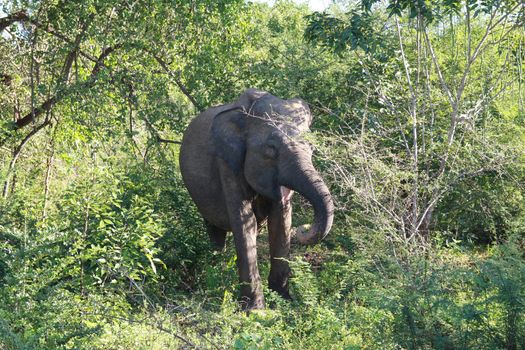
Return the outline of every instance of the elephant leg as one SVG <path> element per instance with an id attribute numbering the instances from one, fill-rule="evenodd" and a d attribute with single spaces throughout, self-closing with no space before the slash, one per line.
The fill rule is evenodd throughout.
<path id="1" fill-rule="evenodd" d="M 225 193 L 230 194 L 226 202 L 237 255 L 237 265 L 240 282 L 240 300 L 243 310 L 260 309 L 264 308 L 264 299 L 262 291 L 262 286 L 257 264 L 257 250 L 256 246 L 257 230 L 257 220 L 252 208 L 252 201 L 246 199 L 248 190 L 230 173 L 225 169 L 221 179 Z"/>
<path id="2" fill-rule="evenodd" d="M 212 246 L 213 249 L 217 251 L 221 251 L 224 249 L 226 240 L 227 231 L 213 225 L 207 221 L 205 220 L 206 227 Z"/>
<path id="3" fill-rule="evenodd" d="M 291 207 L 290 202 L 283 206 L 280 202 L 275 202 L 268 220 L 268 225 L 270 249 L 271 261 L 271 267 L 268 281 L 270 289 L 274 290 L 286 299 L 291 299 L 288 288 L 288 281 L 290 274 L 290 269 L 288 263 L 285 259 L 289 259 L 291 231 Z"/>
<path id="4" fill-rule="evenodd" d="M 264 301 L 261 282 L 257 264 L 257 250 L 256 246 L 257 230 L 256 218 L 254 214 L 245 208 L 238 210 L 234 216 L 236 217 L 235 221 L 232 225 L 233 234 L 237 253 L 237 265 L 240 282 L 240 300 L 243 309 L 247 310 L 264 308 Z"/>

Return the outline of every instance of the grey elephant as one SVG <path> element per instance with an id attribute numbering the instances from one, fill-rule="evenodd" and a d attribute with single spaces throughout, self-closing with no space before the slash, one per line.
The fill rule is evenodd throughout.
<path id="1" fill-rule="evenodd" d="M 312 118 L 308 105 L 301 99 L 284 100 L 260 90 L 248 89 L 233 103 L 210 108 L 196 117 L 185 131 L 180 152 L 180 164 L 183 180 L 198 209 L 204 218 L 212 244 L 219 249 L 224 248 L 227 231 L 232 231 L 237 255 L 237 267 L 241 285 L 240 300 L 245 310 L 264 308 L 264 301 L 257 263 L 256 238 L 259 229 L 267 222 L 269 235 L 271 266 L 269 277 L 269 287 L 285 298 L 289 298 L 288 281 L 290 270 L 286 259 L 289 255 L 291 234 L 291 209 L 290 200 L 295 190 L 312 204 L 314 211 L 314 220 L 312 226 L 306 225 L 297 230 L 297 240 L 303 244 L 314 244 L 326 236 L 333 223 L 333 203 L 329 190 L 312 164 L 312 151 L 310 145 L 301 138 L 301 134 L 309 130 Z"/>

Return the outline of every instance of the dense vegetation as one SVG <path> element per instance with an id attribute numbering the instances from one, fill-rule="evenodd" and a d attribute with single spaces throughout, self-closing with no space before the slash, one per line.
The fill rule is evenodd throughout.
<path id="1" fill-rule="evenodd" d="M 107 0 L 8 0 L 0 3 L 0 180 L 3 184 L 0 205 L 0 349 L 165 349 L 169 348 L 258 349 L 525 349 L 525 107 L 524 103 L 525 7 L 520 0 L 338 1 L 324 13 L 312 13 L 306 6 L 279 0 L 273 6 L 236 0 L 127 1 Z M 292 246 L 292 302 L 285 301 L 265 289 L 269 309 L 247 315 L 238 311 L 235 253 L 230 237 L 225 253 L 211 251 L 202 221 L 181 182 L 178 166 L 179 141 L 186 125 L 200 109 L 232 100 L 248 87 L 262 88 L 284 98 L 300 96 L 310 103 L 316 118 L 309 138 L 316 145 L 315 162 L 332 190 L 337 208 L 335 224 L 328 238 L 316 247 Z M 300 198 L 295 198 L 294 226 L 308 220 L 311 213 Z M 267 239 L 264 233 L 259 238 L 261 275 L 268 275 Z"/>

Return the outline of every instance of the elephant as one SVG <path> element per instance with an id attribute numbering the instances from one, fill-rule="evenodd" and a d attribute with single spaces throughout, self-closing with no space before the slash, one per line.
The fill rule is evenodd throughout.
<path id="1" fill-rule="evenodd" d="M 261 227 L 267 223 L 269 235 L 270 259 L 269 288 L 280 294 L 283 298 L 290 299 L 288 284 L 290 270 L 287 260 L 290 252 L 292 207 L 290 201 L 295 190 L 312 204 L 314 212 L 313 225 L 303 225 L 296 230 L 298 243 L 307 245 L 317 243 L 327 235 L 333 223 L 334 207 L 330 191 L 312 164 L 312 147 L 301 136 L 308 131 L 312 121 L 312 115 L 306 102 L 298 98 L 284 100 L 264 91 L 249 88 L 234 102 L 207 109 L 191 121 L 183 136 L 179 161 L 183 181 L 205 222 L 212 245 L 219 250 L 224 249 L 227 232 L 232 232 L 237 256 L 237 266 L 240 283 L 240 302 L 244 310 L 261 309 L 265 306 L 257 263 L 256 239 Z"/>

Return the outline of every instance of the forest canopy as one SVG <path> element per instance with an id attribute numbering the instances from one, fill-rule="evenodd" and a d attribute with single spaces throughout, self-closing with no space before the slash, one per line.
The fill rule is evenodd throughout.
<path id="1" fill-rule="evenodd" d="M 281 0 L 273 4 L 236 0 L 133 0 L 6 0 L 0 6 L 0 349 L 165 349 L 170 348 L 257 349 L 525 349 L 525 107 L 524 102 L 525 6 L 521 0 L 363 0 L 335 1 L 323 12 L 312 12 L 307 5 Z M 314 162 L 334 196 L 335 216 L 332 232 L 317 247 L 292 246 L 291 302 L 264 288 L 268 309 L 248 314 L 239 311 L 234 247 L 230 236 L 224 252 L 212 252 L 203 222 L 181 180 L 178 158 L 183 131 L 195 116 L 208 107 L 233 101 L 247 88 L 259 88 L 282 98 L 300 97 L 308 102 L 315 119 L 307 140 L 315 146 Z M 294 227 L 311 220 L 311 207 L 295 196 Z M 269 268 L 267 233 L 258 236 L 260 270 L 266 274 Z"/>

